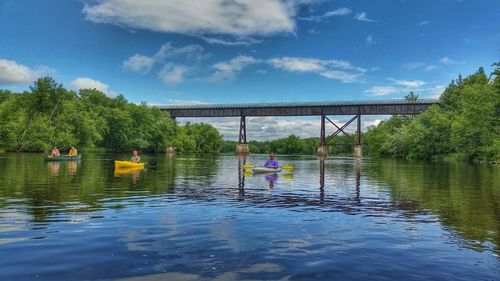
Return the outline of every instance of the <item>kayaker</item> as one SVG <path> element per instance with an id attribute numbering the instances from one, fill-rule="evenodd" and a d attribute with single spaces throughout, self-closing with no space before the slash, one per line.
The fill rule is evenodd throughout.
<path id="1" fill-rule="evenodd" d="M 72 157 L 76 157 L 78 153 L 77 154 L 77 150 L 73 145 L 69 151 L 68 156 Z"/>
<path id="2" fill-rule="evenodd" d="M 60 156 L 60 152 L 58 148 L 56 147 L 58 146 L 54 146 L 51 152 L 51 156 Z"/>
<path id="3" fill-rule="evenodd" d="M 278 161 L 276 159 L 275 161 L 275 157 L 274 153 L 270 153 L 269 155 L 270 159 L 265 162 L 264 167 L 278 169 L 279 167 Z"/>
<path id="4" fill-rule="evenodd" d="M 133 155 L 130 160 L 131 162 L 138 163 L 141 161 L 139 154 L 138 156 L 138 152 L 137 150 L 133 150 Z"/>

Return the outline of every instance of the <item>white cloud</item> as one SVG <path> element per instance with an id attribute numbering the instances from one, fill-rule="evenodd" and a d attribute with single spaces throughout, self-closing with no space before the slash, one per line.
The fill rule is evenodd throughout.
<path id="1" fill-rule="evenodd" d="M 370 36 L 367 36 L 366 41 L 366 45 L 372 45 L 376 44 L 376 41 L 374 40 L 372 35 L 368 35 Z"/>
<path id="2" fill-rule="evenodd" d="M 226 82 L 233 80 L 235 76 L 235 73 L 242 71 L 244 67 L 260 62 L 254 58 L 250 56 L 241 56 L 241 55 L 234 58 L 229 61 L 216 63 L 213 67 L 215 70 L 214 74 L 210 77 L 209 81 L 217 83 Z"/>
<path id="3" fill-rule="evenodd" d="M 407 87 L 413 88 L 420 87 L 426 84 L 426 82 L 419 80 L 410 81 L 406 80 L 399 80 L 391 78 L 388 78 L 388 80 L 392 81 L 394 84 Z"/>
<path id="4" fill-rule="evenodd" d="M 128 71 L 146 73 L 152 68 L 155 62 L 155 60 L 154 59 L 143 55 L 137 54 L 135 54 L 135 55 L 129 58 L 125 61 L 123 63 L 123 68 Z"/>
<path id="5" fill-rule="evenodd" d="M 428 25 L 432 22 L 428 21 L 424 21 L 420 22 L 417 24 L 419 26 L 423 26 Z"/>
<path id="6" fill-rule="evenodd" d="M 335 70 L 331 70 L 329 71 L 325 71 L 320 73 L 321 76 L 331 79 L 338 80 L 344 83 L 353 83 L 358 82 L 360 81 L 363 74 L 364 73 L 350 73 L 343 71 Z"/>
<path id="7" fill-rule="evenodd" d="M 216 45 L 231 46 L 250 46 L 250 45 L 262 43 L 262 40 L 258 40 L 253 38 L 240 38 L 236 40 L 229 40 L 218 38 L 203 36 L 198 37 L 203 40 L 210 44 Z"/>
<path id="8" fill-rule="evenodd" d="M 301 138 L 318 137 L 320 132 L 320 117 L 281 117 L 268 116 L 264 117 L 247 117 L 246 121 L 247 137 L 248 141 L 253 140 L 262 141 L 288 137 L 293 134 Z M 203 121 L 199 118 L 177 118 L 181 125 L 187 122 L 196 123 L 202 122 L 210 124 L 217 128 L 226 140 L 238 140 L 239 132 L 239 117 L 217 117 L 215 118 L 203 118 Z M 361 124 L 363 132 L 370 126 L 379 124 L 385 116 L 363 116 Z M 343 126 L 352 116 L 348 116 L 337 119 L 332 119 L 333 122 L 339 126 Z M 344 130 L 349 133 L 354 133 L 356 129 L 355 121 Z M 326 129 L 328 135 L 337 129 L 329 125 Z"/>
<path id="9" fill-rule="evenodd" d="M 16 61 L 4 59 L 0 59 L 0 84 L 26 84 L 32 82 L 45 73 L 54 72 L 54 70 L 48 67 L 44 66 L 37 67 L 36 69 L 31 69 L 30 67 L 17 63 Z"/>
<path id="10" fill-rule="evenodd" d="M 440 65 L 441 64 L 446 65 L 453 65 L 458 64 L 461 62 L 452 59 L 448 57 L 444 57 L 439 60 Z"/>
<path id="11" fill-rule="evenodd" d="M 431 64 L 420 62 L 416 62 L 405 64 L 402 66 L 410 70 L 417 69 L 423 70 L 427 72 L 430 72 L 435 70 L 441 65 L 451 65 L 462 64 L 463 62 L 455 60 L 452 59 L 446 56 L 444 57 L 443 57 L 436 62 L 439 64 Z"/>
<path id="12" fill-rule="evenodd" d="M 437 67 L 434 65 L 426 65 L 423 69 L 427 72 L 429 72 L 435 70 Z"/>
<path id="13" fill-rule="evenodd" d="M 425 63 L 419 62 L 411 62 L 413 63 L 408 63 L 403 65 L 403 67 L 404 67 L 410 70 L 421 68 L 425 66 Z"/>
<path id="14" fill-rule="evenodd" d="M 117 96 L 117 93 L 111 92 L 109 90 L 109 86 L 97 80 L 92 79 L 87 77 L 78 77 L 70 83 L 71 87 L 76 90 L 85 89 L 95 89 L 100 91 L 110 97 L 114 97 Z"/>
<path id="15" fill-rule="evenodd" d="M 392 78 L 387 78 L 387 80 L 391 81 L 393 85 L 387 86 L 375 86 L 363 91 L 371 96 L 381 96 L 397 94 L 402 93 L 407 93 L 411 91 L 415 91 L 416 90 L 421 91 L 425 90 L 421 87 L 427 84 L 426 82 L 419 80 L 400 80 Z"/>
<path id="16" fill-rule="evenodd" d="M 172 46 L 170 42 L 161 46 L 157 53 L 153 57 L 156 62 L 161 62 L 167 59 L 175 58 L 179 58 L 195 60 L 202 60 L 207 58 L 211 55 L 204 53 L 203 47 L 195 44 L 177 48 Z"/>
<path id="17" fill-rule="evenodd" d="M 410 70 L 419 69 L 429 72 L 434 70 L 438 67 L 436 65 L 428 64 L 421 62 L 415 62 L 411 63 L 407 63 L 402 66 Z"/>
<path id="18" fill-rule="evenodd" d="M 316 34 L 320 34 L 320 31 L 312 28 L 310 29 L 308 29 L 308 33 L 313 35 Z"/>
<path id="19" fill-rule="evenodd" d="M 204 101 L 194 100 L 174 99 L 169 99 L 166 104 L 173 104 L 188 105 L 208 104 L 212 104 L 212 103 Z M 149 105 L 158 106 L 164 106 L 165 104 L 166 103 L 154 103 L 156 104 L 151 104 Z"/>
<path id="20" fill-rule="evenodd" d="M 273 58 L 268 61 L 276 68 L 282 69 L 287 71 L 296 72 L 319 72 L 325 70 L 325 64 L 322 60 L 309 58 L 285 57 L 281 58 Z"/>
<path id="21" fill-rule="evenodd" d="M 348 8 L 344 7 L 337 9 L 333 11 L 330 11 L 324 14 L 325 17 L 338 16 L 348 15 L 348 14 L 352 13 L 352 10 Z"/>
<path id="22" fill-rule="evenodd" d="M 363 13 L 358 13 L 355 15 L 355 19 L 359 21 L 370 22 L 375 22 L 375 20 L 371 19 L 368 18 L 366 12 L 361 12 Z"/>
<path id="23" fill-rule="evenodd" d="M 430 89 L 430 98 L 439 98 L 444 91 L 446 89 L 447 85 L 436 85 Z"/>
<path id="24" fill-rule="evenodd" d="M 159 77 L 168 85 L 172 85 L 171 86 L 179 84 L 183 82 L 184 81 L 184 77 L 185 73 L 189 70 L 185 67 L 181 66 L 167 65 L 165 65 L 164 69 L 159 73 Z"/>
<path id="25" fill-rule="evenodd" d="M 176 85 L 182 83 L 184 80 L 184 75 L 189 69 L 188 67 L 179 65 L 175 66 L 171 63 L 173 62 L 200 61 L 208 58 L 210 54 L 205 53 L 203 47 L 195 44 L 182 47 L 173 47 L 169 41 L 169 43 L 163 44 L 157 52 L 151 57 L 139 54 L 136 54 L 123 62 L 123 68 L 128 71 L 139 72 L 144 74 L 150 71 L 155 65 L 163 63 L 168 60 L 169 64 L 165 65 L 158 75 L 160 79 L 169 85 Z"/>
<path id="26" fill-rule="evenodd" d="M 335 10 L 324 13 L 326 14 L 321 15 L 306 17 L 300 18 L 301 20 L 312 21 L 321 21 L 327 19 L 331 17 L 343 16 L 352 13 L 352 10 L 348 8 L 344 7 L 343 8 L 339 8 Z"/>
<path id="27" fill-rule="evenodd" d="M 295 29 L 295 22 L 294 18 L 300 5 L 309 4 L 315 1 L 307 0 L 243 0 L 233 1 L 211 0 L 171 0 L 167 1 L 155 0 L 145 0 L 141 1 L 131 0 L 102 0 L 96 3 L 85 3 L 83 10 L 87 20 L 99 23 L 107 23 L 134 29 L 144 29 L 161 32 L 171 32 L 191 35 L 210 34 L 223 34 L 236 36 L 269 35 L 279 33 L 293 33 Z"/>
<path id="28" fill-rule="evenodd" d="M 338 80 L 345 83 L 358 82 L 366 71 L 365 69 L 353 66 L 348 61 L 332 60 L 323 60 L 310 58 L 290 57 L 284 57 L 280 58 L 274 58 L 267 61 L 275 68 L 291 72 L 315 73 L 327 78 Z"/>
<path id="29" fill-rule="evenodd" d="M 401 92 L 402 91 L 398 88 L 393 86 L 375 86 L 363 91 L 366 93 L 367 93 L 372 96 L 382 96 L 396 94 Z"/>

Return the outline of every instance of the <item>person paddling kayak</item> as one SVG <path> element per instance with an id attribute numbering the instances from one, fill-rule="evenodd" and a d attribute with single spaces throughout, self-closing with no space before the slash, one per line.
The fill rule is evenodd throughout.
<path id="1" fill-rule="evenodd" d="M 73 157 L 79 156 L 78 155 L 78 154 L 77 150 L 73 145 L 69 151 L 68 156 Z"/>
<path id="2" fill-rule="evenodd" d="M 269 155 L 270 159 L 265 162 L 264 167 L 277 169 L 279 168 L 279 164 L 277 160 L 275 160 L 275 156 L 274 153 L 271 152 Z"/>
<path id="3" fill-rule="evenodd" d="M 141 160 L 137 150 L 133 150 L 133 154 L 131 158 L 130 157 L 130 162 L 139 163 Z"/>
<path id="4" fill-rule="evenodd" d="M 58 148 L 56 147 L 58 146 L 54 146 L 51 152 L 51 156 L 60 156 L 60 152 Z"/>

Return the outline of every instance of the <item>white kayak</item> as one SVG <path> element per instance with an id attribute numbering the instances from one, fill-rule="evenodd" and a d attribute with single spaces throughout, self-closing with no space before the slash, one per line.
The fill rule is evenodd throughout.
<path id="1" fill-rule="evenodd" d="M 255 173 L 276 173 L 281 172 L 281 168 L 276 168 L 278 169 L 273 168 L 263 167 L 256 167 L 251 170 Z"/>

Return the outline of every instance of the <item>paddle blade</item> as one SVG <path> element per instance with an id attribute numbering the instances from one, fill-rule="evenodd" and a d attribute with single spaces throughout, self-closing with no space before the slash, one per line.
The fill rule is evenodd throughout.
<path id="1" fill-rule="evenodd" d="M 254 167 L 254 166 L 250 164 L 246 164 L 242 167 L 244 167 L 244 169 L 253 169 Z"/>
<path id="2" fill-rule="evenodd" d="M 280 167 L 283 169 L 286 170 L 294 170 L 294 167 L 291 165 L 285 165 Z"/>

